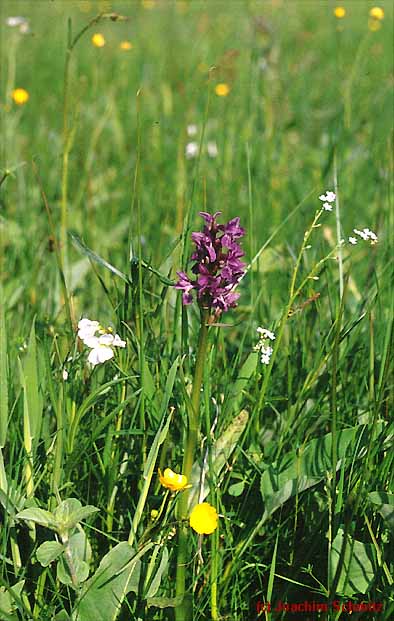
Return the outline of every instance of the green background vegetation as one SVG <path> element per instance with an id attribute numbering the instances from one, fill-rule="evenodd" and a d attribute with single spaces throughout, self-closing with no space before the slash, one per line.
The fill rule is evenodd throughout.
<path id="1" fill-rule="evenodd" d="M 176 409 L 154 465 L 178 469 L 199 324 L 196 307 L 181 315 L 179 295 L 139 263 L 139 257 L 173 281 L 191 235 L 183 230 L 189 216 L 193 231 L 200 227 L 198 210 L 223 211 L 222 222 L 239 215 L 247 231 L 243 244 L 247 262 L 270 240 L 240 285 L 240 306 L 222 318 L 230 327 L 212 329 L 202 400 L 203 457 L 208 446 L 210 499 L 222 515 L 219 532 L 202 542 L 203 566 L 196 557 L 189 567 L 197 619 L 223 618 L 235 621 L 257 619 L 256 600 L 323 600 L 330 585 L 328 544 L 339 550 L 343 531 L 355 547 L 356 564 L 347 558 L 348 550 L 331 554 L 333 564 L 348 567 L 349 580 L 337 571 L 336 595 L 386 603 L 380 621 L 393 618 L 393 356 L 393 190 L 392 127 L 393 91 L 393 3 L 379 2 L 386 15 L 377 31 L 368 30 L 369 1 L 347 1 L 345 19 L 334 18 L 334 3 L 321 1 L 223 2 L 112 2 L 32 1 L 1 3 L 1 169 L 0 238 L 2 331 L 0 360 L 4 471 L 9 486 L 45 509 L 54 508 L 54 479 L 62 499 L 73 497 L 100 509 L 86 528 L 92 547 L 91 572 L 115 542 L 126 541 L 143 486 L 142 473 L 163 414 L 161 407 L 169 371 L 178 356 L 184 356 L 167 404 Z M 289 300 L 290 281 L 297 255 L 324 190 L 333 189 L 336 164 L 342 235 L 346 240 L 354 228 L 369 227 L 379 235 L 379 244 L 343 248 L 345 295 L 340 305 L 338 260 L 327 261 L 294 302 L 271 371 L 262 367 L 252 353 L 258 325 L 277 329 Z M 49 619 L 63 608 L 69 612 L 75 601 L 75 591 L 58 583 L 53 564 L 45 570 L 35 561 L 35 551 L 50 532 L 38 527 L 34 537 L 4 509 L 1 527 L 1 584 L 5 588 L 25 578 L 25 590 L 37 619 Z M 91 371 L 67 319 L 66 296 L 74 323 L 83 315 L 113 326 L 129 343 L 116 361 Z M 335 212 L 325 214 L 300 262 L 299 281 L 337 244 Z M 149 512 L 160 507 L 164 495 L 154 473 L 138 531 L 139 542 L 167 536 L 176 523 L 170 512 L 162 523 L 153 524 Z M 127 15 L 128 21 L 104 19 L 84 33 L 73 50 L 69 67 L 67 110 L 64 114 L 64 76 L 69 22 L 74 36 L 101 11 Z M 172 609 L 149 608 L 132 592 L 123 605 L 120 619 L 171 619 Z M 33 439 L 34 493 L 25 489 L 27 408 L 38 429 Z M 176 540 L 168 539 L 169 561 L 156 596 L 173 597 Z M 59 246 L 67 287 L 65 297 L 55 250 L 61 235 L 61 211 L 67 194 L 67 236 Z M 74 244 L 72 235 L 127 276 L 127 283 Z M 10 14 L 29 18 L 31 33 L 24 35 L 4 24 Z M 10 95 L 15 87 L 25 88 L 31 96 L 25 106 L 15 106 Z M 185 159 L 186 143 L 202 139 L 201 158 Z M 233 425 L 242 409 L 248 410 L 249 420 L 239 439 Z M 218 438 L 224 438 L 226 459 L 214 464 Z M 93 32 L 103 33 L 107 44 L 98 50 L 90 41 Z M 217 97 L 214 86 L 223 81 L 231 86 L 228 97 Z M 11 551 L 17 541 L 23 565 L 17 573 Z M 205 148 L 208 140 L 217 142 L 218 156 L 210 159 Z M 217 584 L 218 618 L 212 612 L 212 584 Z M 54 224 L 50 227 L 41 192 L 45 193 Z M 186 136 L 190 123 L 199 126 L 196 139 Z M 30 618 L 20 604 L 13 620 Z M 339 461 L 336 487 L 332 478 L 335 453 Z M 133 43 L 129 52 L 118 48 L 124 39 Z M 67 192 L 64 177 L 65 153 L 68 157 Z M 369 493 L 387 493 L 386 503 Z M 119 381 L 102 390 L 116 375 Z"/>

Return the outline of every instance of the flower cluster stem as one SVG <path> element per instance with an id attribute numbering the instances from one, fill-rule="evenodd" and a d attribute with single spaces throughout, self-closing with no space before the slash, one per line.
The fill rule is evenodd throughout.
<path id="1" fill-rule="evenodd" d="M 198 439 L 200 424 L 199 410 L 202 381 L 208 341 L 208 310 L 202 310 L 195 370 L 188 419 L 188 428 L 185 440 L 182 473 L 190 480 Z M 176 621 L 193 621 L 192 599 L 185 594 L 186 572 L 186 565 L 188 561 L 188 543 L 190 530 L 187 524 L 189 490 L 184 490 L 180 496 L 178 503 L 178 518 L 180 525 L 179 529 L 176 582 L 176 596 L 180 603 L 175 609 Z"/>

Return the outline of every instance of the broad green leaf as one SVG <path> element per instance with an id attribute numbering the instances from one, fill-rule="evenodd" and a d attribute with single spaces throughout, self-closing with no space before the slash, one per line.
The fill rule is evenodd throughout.
<path id="1" fill-rule="evenodd" d="M 70 617 L 64 609 L 63 611 L 61 611 L 55 615 L 53 621 L 71 621 L 71 619 Z"/>
<path id="2" fill-rule="evenodd" d="M 18 621 L 18 615 L 14 614 L 16 609 L 17 600 L 21 598 L 21 594 L 25 583 L 25 579 L 13 585 L 9 590 L 5 586 L 0 587 L 0 612 L 2 621 Z"/>
<path id="3" fill-rule="evenodd" d="M 28 508 L 18 513 L 15 517 L 19 520 L 30 521 L 51 529 L 56 531 L 56 521 L 54 516 L 51 512 L 38 508 Z"/>
<path id="4" fill-rule="evenodd" d="M 354 539 L 348 534 L 345 541 L 344 531 L 340 528 L 333 542 L 330 556 L 331 574 L 334 578 L 338 569 L 339 575 L 337 582 L 336 592 L 344 596 L 351 596 L 356 593 L 366 593 L 373 583 L 376 573 L 376 563 L 375 550 L 372 544 L 365 544 Z M 339 570 L 339 563 L 341 563 Z"/>
<path id="5" fill-rule="evenodd" d="M 37 559 L 43 567 L 46 567 L 57 558 L 64 550 L 64 546 L 60 543 L 56 541 L 47 541 L 40 545 L 36 552 Z"/>
<path id="6" fill-rule="evenodd" d="M 74 586 L 70 568 L 67 563 L 65 555 L 62 555 L 58 561 L 57 566 L 57 579 L 63 584 L 70 586 Z M 78 559 L 73 561 L 73 570 L 75 578 L 77 585 L 79 585 L 87 579 L 89 574 L 89 565 L 84 561 Z"/>
<path id="7" fill-rule="evenodd" d="M 369 499 L 373 504 L 378 505 L 378 511 L 385 521 L 391 530 L 394 530 L 394 494 L 382 492 L 375 491 L 368 494 Z"/>
<path id="8" fill-rule="evenodd" d="M 213 471 L 208 474 L 217 478 L 225 465 L 228 461 L 240 438 L 248 422 L 249 416 L 247 410 L 242 410 L 234 419 L 232 423 L 224 430 L 216 441 L 212 448 L 211 462 Z M 199 502 L 202 502 L 209 495 L 209 480 L 207 479 L 208 469 L 208 462 L 203 466 L 204 470 L 202 474 L 202 468 L 198 462 L 194 462 L 190 479 L 192 487 L 189 493 L 188 504 L 189 509 Z M 200 485 L 202 479 L 203 481 L 203 488 L 200 493 Z"/>
<path id="9" fill-rule="evenodd" d="M 160 586 L 163 575 L 167 568 L 169 555 L 167 547 L 163 547 L 162 554 L 159 566 L 151 582 L 148 590 L 145 596 L 145 600 L 151 598 L 155 596 Z"/>
<path id="10" fill-rule="evenodd" d="M 239 496 L 243 493 L 245 485 L 245 481 L 241 481 L 234 483 L 229 486 L 228 491 L 229 494 L 235 497 Z"/>
<path id="11" fill-rule="evenodd" d="M 117 545 L 102 559 L 96 572 L 84 585 L 80 598 L 75 611 L 75 621 L 114 621 L 118 615 L 125 596 L 131 591 L 138 593 L 141 565 L 140 558 L 154 545 L 150 543 L 137 553 L 127 542 L 122 542 Z"/>
<path id="12" fill-rule="evenodd" d="M 240 409 L 242 397 L 242 393 L 245 389 L 250 379 L 255 372 L 259 357 L 257 352 L 250 353 L 240 370 L 237 379 L 230 385 L 229 392 L 226 396 L 226 403 L 225 407 L 226 411 L 230 409 L 235 412 Z"/>
<path id="13" fill-rule="evenodd" d="M 57 524 L 60 530 L 68 530 L 72 529 L 81 521 L 90 515 L 100 510 L 91 505 L 89 505 L 83 507 L 78 499 L 70 498 L 61 502 L 55 510 L 54 515 Z"/>
<path id="14" fill-rule="evenodd" d="M 7 436 L 8 420 L 8 375 L 7 352 L 7 341 L 5 317 L 5 306 L 3 302 L 4 298 L 4 293 L 0 283 L 0 448 L 5 446 Z"/>
<path id="15" fill-rule="evenodd" d="M 261 524 L 291 497 L 316 485 L 324 479 L 327 472 L 332 471 L 332 434 L 330 433 L 320 438 L 311 440 L 297 451 L 293 451 L 284 455 L 282 459 L 265 470 L 262 475 L 260 488 L 264 503 L 264 513 Z M 358 447 L 358 457 L 362 454 L 367 440 L 368 426 L 360 425 L 355 427 L 339 431 L 337 435 L 337 458 L 336 471 L 340 468 L 344 459 L 353 454 L 354 448 Z"/>

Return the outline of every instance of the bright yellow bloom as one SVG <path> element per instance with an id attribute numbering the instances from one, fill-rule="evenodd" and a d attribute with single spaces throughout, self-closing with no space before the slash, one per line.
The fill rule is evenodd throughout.
<path id="1" fill-rule="evenodd" d="M 160 483 L 165 487 L 173 491 L 177 491 L 185 489 L 187 486 L 187 477 L 181 474 L 177 474 L 170 469 L 171 468 L 166 468 L 163 474 L 159 468 L 159 475 Z"/>
<path id="2" fill-rule="evenodd" d="M 341 19 L 345 17 L 346 13 L 346 11 L 344 7 L 339 6 L 334 9 L 334 14 L 336 18 Z"/>
<path id="3" fill-rule="evenodd" d="M 13 101 L 18 105 L 24 105 L 29 99 L 29 94 L 25 89 L 21 88 L 14 89 L 11 94 Z"/>
<path id="4" fill-rule="evenodd" d="M 368 22 L 368 26 L 370 31 L 374 32 L 379 30 L 382 26 L 381 22 L 377 19 L 369 19 Z"/>
<path id="5" fill-rule="evenodd" d="M 371 18 L 379 20 L 383 20 L 384 18 L 384 10 L 380 7 L 374 7 L 370 10 L 369 14 Z"/>
<path id="6" fill-rule="evenodd" d="M 228 95 L 230 91 L 230 88 L 228 84 L 224 83 L 220 83 L 216 85 L 215 89 L 215 93 L 219 96 L 224 97 Z"/>
<path id="7" fill-rule="evenodd" d="M 216 510 L 213 506 L 206 502 L 198 504 L 194 507 L 190 515 L 190 525 L 197 533 L 202 534 L 212 534 L 218 525 L 218 515 Z"/>
<path id="8" fill-rule="evenodd" d="M 131 42 L 127 41 L 122 41 L 119 45 L 120 49 L 126 51 L 130 50 L 133 48 L 133 44 Z"/>
<path id="9" fill-rule="evenodd" d="M 95 33 L 92 37 L 91 42 L 92 40 L 93 45 L 100 48 L 104 46 L 106 42 L 104 36 L 100 33 Z"/>

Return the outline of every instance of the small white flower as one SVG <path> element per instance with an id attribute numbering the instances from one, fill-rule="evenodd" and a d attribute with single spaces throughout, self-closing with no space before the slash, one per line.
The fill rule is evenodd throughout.
<path id="1" fill-rule="evenodd" d="M 327 211 L 332 211 L 333 208 L 331 204 L 327 202 L 326 201 L 323 205 L 323 209 Z"/>
<path id="2" fill-rule="evenodd" d="M 263 354 L 261 357 L 261 362 L 266 365 L 268 365 L 270 362 L 270 356 L 267 354 Z"/>
<path id="3" fill-rule="evenodd" d="M 91 349 L 87 360 L 94 366 L 104 362 L 114 357 L 114 347 L 126 347 L 126 341 L 123 341 L 118 334 L 113 334 L 111 328 L 104 329 L 99 323 L 98 321 L 92 321 L 86 318 L 80 320 L 78 327 L 78 335 L 83 341 L 85 345 Z"/>
<path id="4" fill-rule="evenodd" d="M 6 24 L 10 27 L 18 27 L 26 23 L 27 23 L 27 19 L 21 16 L 11 16 L 7 18 L 6 19 Z"/>
<path id="5" fill-rule="evenodd" d="M 350 244 L 355 245 L 357 244 L 357 238 L 353 237 L 354 236 L 349 236 L 349 238 L 348 239 Z"/>
<path id="6" fill-rule="evenodd" d="M 217 145 L 215 141 L 209 141 L 207 144 L 207 150 L 209 157 L 214 158 L 216 158 L 218 155 L 218 149 Z"/>
<path id="7" fill-rule="evenodd" d="M 63 380 L 66 381 L 67 381 L 69 375 L 67 370 L 65 369 L 63 369 L 62 376 Z"/>
<path id="8" fill-rule="evenodd" d="M 197 156 L 199 151 L 199 148 L 197 143 L 195 142 L 191 142 L 186 145 L 185 152 L 185 154 L 187 159 L 191 159 Z"/>
<path id="9" fill-rule="evenodd" d="M 111 347 L 107 346 L 103 344 L 98 344 L 96 347 L 92 348 L 91 352 L 89 353 L 88 360 L 93 366 L 104 362 L 114 357 L 114 353 Z"/>
<path id="10" fill-rule="evenodd" d="M 24 17 L 20 16 L 11 16 L 7 18 L 6 19 L 6 25 L 10 27 L 18 27 L 21 34 L 26 34 L 30 32 L 29 23 L 28 19 Z"/>
<path id="11" fill-rule="evenodd" d="M 99 321 L 92 321 L 87 318 L 82 318 L 78 324 L 78 335 L 80 339 L 84 341 L 89 338 L 92 337 L 99 328 Z"/>
<path id="12" fill-rule="evenodd" d="M 372 240 L 376 242 L 378 239 L 376 234 L 368 228 L 364 228 L 363 230 L 366 235 Z"/>
<path id="13" fill-rule="evenodd" d="M 330 203 L 334 202 L 336 198 L 336 194 L 334 192 L 330 191 L 326 191 L 326 193 L 325 195 L 323 194 L 319 196 L 319 198 L 321 201 L 325 201 L 329 203 Z"/>
<path id="14" fill-rule="evenodd" d="M 364 240 L 367 241 L 369 239 L 369 235 L 364 231 L 361 231 L 357 229 L 353 229 L 354 233 L 359 236 Z"/>
<path id="15" fill-rule="evenodd" d="M 261 338 L 267 338 L 271 340 L 275 340 L 275 334 L 266 328 L 258 327 L 257 330 L 258 333 L 261 334 Z"/>
<path id="16" fill-rule="evenodd" d="M 193 124 L 191 124 L 187 126 L 187 132 L 188 136 L 194 136 L 196 135 L 198 130 L 197 125 Z"/>
<path id="17" fill-rule="evenodd" d="M 126 341 L 120 339 L 119 335 L 117 334 L 116 333 L 113 341 L 112 346 L 122 347 L 122 348 L 126 347 Z"/>

